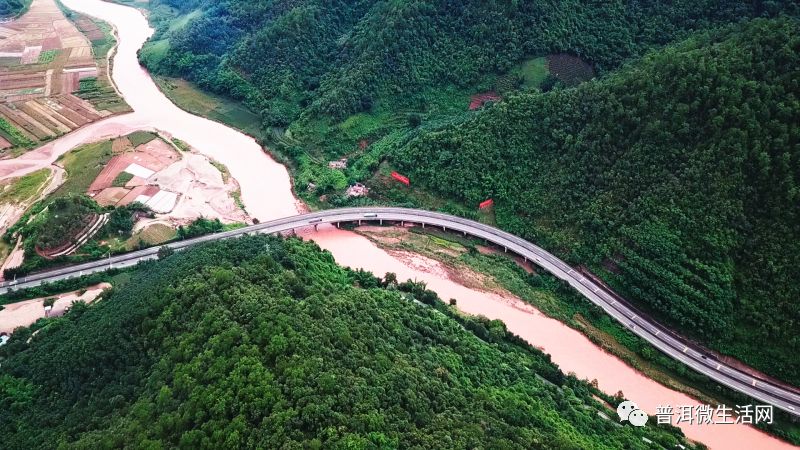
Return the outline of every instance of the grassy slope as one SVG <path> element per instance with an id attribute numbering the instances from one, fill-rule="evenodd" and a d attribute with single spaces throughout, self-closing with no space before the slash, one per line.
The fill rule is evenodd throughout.
<path id="1" fill-rule="evenodd" d="M 197 86 L 190 82 L 180 79 L 156 76 L 155 81 L 164 94 L 175 104 L 188 112 L 226 124 L 258 139 L 264 139 L 266 135 L 260 124 L 260 118 L 245 107 L 239 102 L 211 93 L 200 90 Z"/>
<path id="2" fill-rule="evenodd" d="M 52 195 L 52 197 L 61 197 L 73 194 L 85 194 L 91 184 L 100 173 L 104 167 L 113 156 L 112 151 L 112 140 L 107 140 L 82 146 L 61 156 L 59 160 L 67 172 L 67 176 L 64 182 Z"/>
<path id="3" fill-rule="evenodd" d="M 129 250 L 134 250 L 140 248 L 140 244 L 144 244 L 146 246 L 158 245 L 174 239 L 177 237 L 177 233 L 176 229 L 168 225 L 157 223 L 149 226 L 137 232 L 125 242 L 126 248 Z"/>
<path id="4" fill-rule="evenodd" d="M 11 183 L 0 192 L 0 203 L 5 203 L 14 202 L 19 203 L 33 198 L 43 187 L 49 176 L 51 171 L 48 169 L 41 169 L 11 181 Z"/>

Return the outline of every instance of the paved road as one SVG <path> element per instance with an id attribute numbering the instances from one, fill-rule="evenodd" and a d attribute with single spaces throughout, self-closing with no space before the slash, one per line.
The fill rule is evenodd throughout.
<path id="1" fill-rule="evenodd" d="M 403 221 L 411 223 L 434 226 L 465 233 L 489 241 L 529 260 L 566 282 L 624 326 L 666 354 L 716 381 L 762 402 L 771 404 L 796 416 L 800 416 L 800 395 L 768 381 L 754 378 L 709 356 L 657 322 L 644 318 L 626 303 L 618 301 L 618 297 L 545 250 L 521 238 L 493 227 L 463 218 L 422 210 L 382 207 L 336 209 L 289 217 L 230 231 L 169 244 L 173 249 L 179 249 L 199 243 L 254 233 L 275 233 L 318 224 L 363 221 Z M 140 261 L 157 258 L 158 248 L 151 248 L 107 259 L 36 274 L 11 282 L 0 283 L 0 294 L 7 292 L 9 288 L 17 289 L 106 270 L 111 267 L 120 268 L 134 265 Z"/>

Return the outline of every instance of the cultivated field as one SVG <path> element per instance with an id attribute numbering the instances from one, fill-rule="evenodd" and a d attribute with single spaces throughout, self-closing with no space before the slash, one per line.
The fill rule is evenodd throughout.
<path id="1" fill-rule="evenodd" d="M 125 206 L 135 201 L 144 204 L 157 213 L 156 222 L 174 225 L 186 224 L 200 217 L 220 219 L 223 223 L 248 222 L 248 217 L 235 201 L 239 189 L 236 181 L 224 174 L 228 170 L 223 166 L 219 167 L 207 158 L 191 151 L 179 151 L 171 144 L 150 132 L 138 131 L 126 136 L 82 146 L 63 155 L 57 163 L 64 167 L 68 175 L 66 181 L 53 193 L 54 197 L 61 197 L 77 194 L 87 194 L 102 206 Z M 144 224 L 137 226 L 137 230 L 143 228 Z"/>
<path id="2" fill-rule="evenodd" d="M 12 155 L 104 117 L 129 110 L 108 81 L 106 55 L 114 42 L 107 25 L 86 17 L 70 13 L 69 20 L 53 0 L 33 0 L 29 11 L 18 19 L 0 25 L 0 156 Z"/>
<path id="3" fill-rule="evenodd" d="M 576 86 L 576 85 L 594 78 L 595 74 L 593 67 L 577 56 L 566 54 L 555 54 L 547 56 L 547 70 L 558 78 L 567 86 Z"/>

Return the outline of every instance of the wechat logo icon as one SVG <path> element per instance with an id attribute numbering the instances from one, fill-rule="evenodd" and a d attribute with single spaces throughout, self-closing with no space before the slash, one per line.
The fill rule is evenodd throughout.
<path id="1" fill-rule="evenodd" d="M 617 406 L 617 412 L 621 422 L 626 420 L 633 425 L 637 427 L 641 427 L 645 425 L 648 419 L 648 415 L 642 410 L 633 401 L 627 400 Z"/>

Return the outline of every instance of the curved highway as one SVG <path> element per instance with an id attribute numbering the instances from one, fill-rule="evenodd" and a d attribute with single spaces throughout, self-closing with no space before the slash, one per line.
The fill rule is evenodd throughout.
<path id="1" fill-rule="evenodd" d="M 373 221 L 404 222 L 434 226 L 460 232 L 489 241 L 531 261 L 569 284 L 581 294 L 631 331 L 674 359 L 720 383 L 760 401 L 771 404 L 796 416 L 800 416 L 800 395 L 779 385 L 752 376 L 710 357 L 701 349 L 686 341 L 653 320 L 641 317 L 637 311 L 624 302 L 619 302 L 617 296 L 545 250 L 521 238 L 493 227 L 470 220 L 445 214 L 415 209 L 384 207 L 364 207 L 335 209 L 288 217 L 258 224 L 239 229 L 168 244 L 172 248 L 176 250 L 200 243 L 255 233 L 276 233 L 326 223 Z M 157 258 L 158 247 L 146 249 L 106 259 L 36 274 L 13 281 L 0 283 L 0 294 L 5 293 L 10 289 L 18 289 L 106 270 L 112 267 L 118 268 L 132 266 L 143 260 Z"/>

